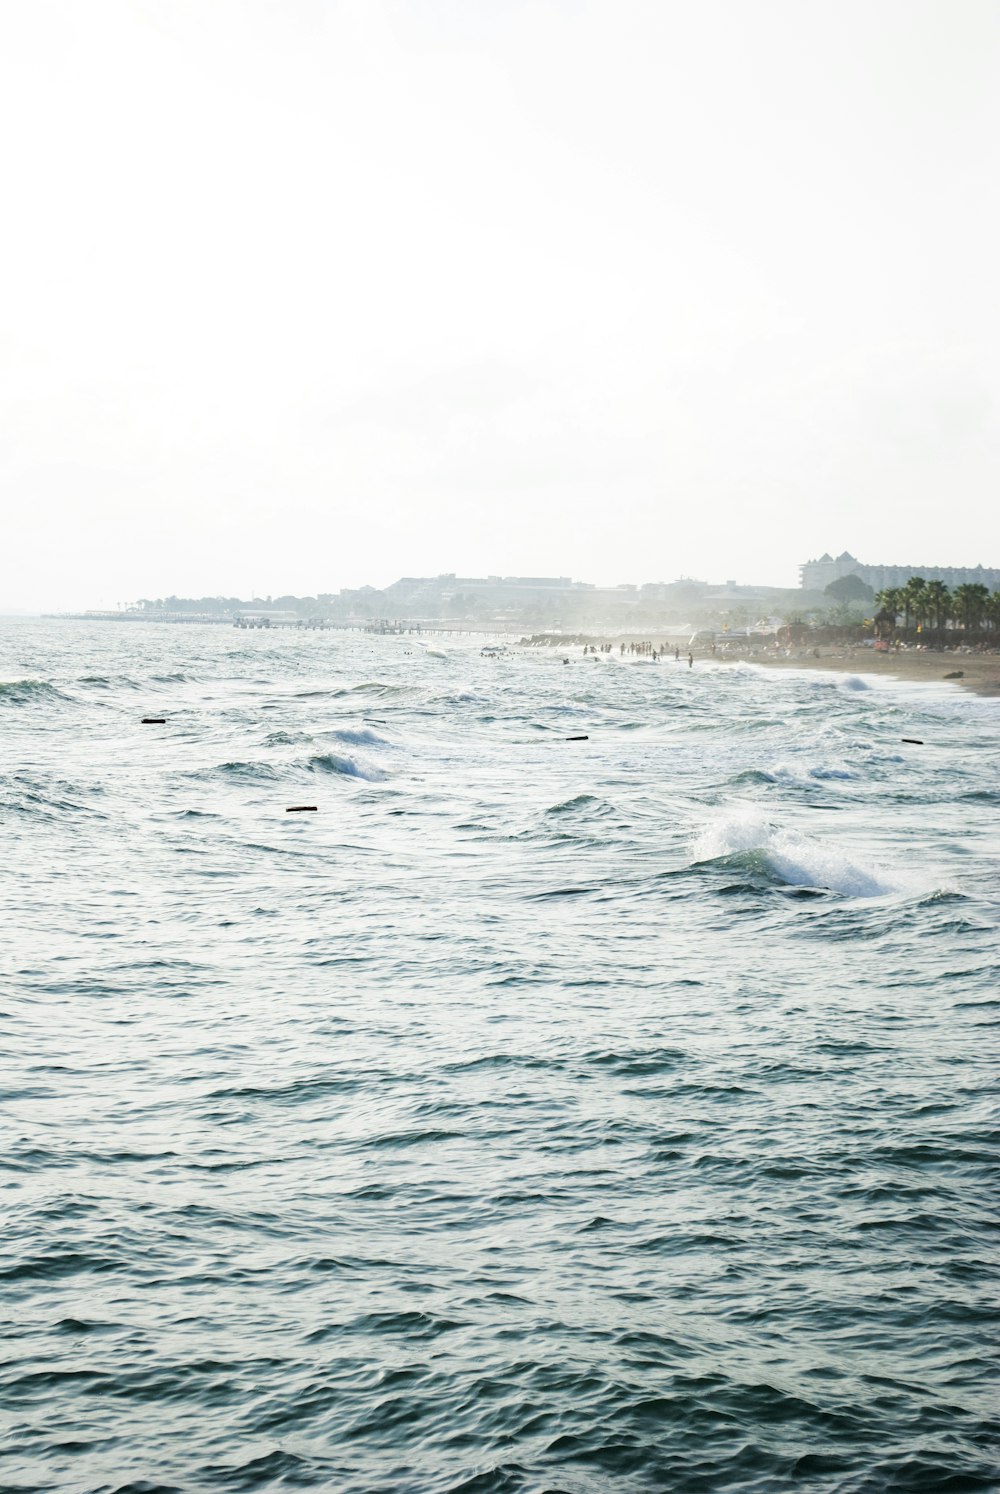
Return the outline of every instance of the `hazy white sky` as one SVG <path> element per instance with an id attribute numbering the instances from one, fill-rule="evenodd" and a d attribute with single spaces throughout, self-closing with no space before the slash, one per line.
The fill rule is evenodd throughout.
<path id="1" fill-rule="evenodd" d="M 867 561 L 1000 564 L 1000 4 L 988 0 L 0 0 L 0 607 L 71 606 L 170 594 L 313 592 L 427 572 L 561 574 L 605 582 L 699 576 L 796 585 L 799 561 L 846 547 Z"/>

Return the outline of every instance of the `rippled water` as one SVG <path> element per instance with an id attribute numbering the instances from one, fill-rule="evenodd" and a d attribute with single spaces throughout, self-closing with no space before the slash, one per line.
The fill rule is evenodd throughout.
<path id="1" fill-rule="evenodd" d="M 952 691 L 756 669 L 660 666 L 530 651 L 491 661 L 466 643 L 205 628 L 0 624 L 3 1151 L 3 1490 L 113 1491 L 333 1489 L 346 1491 L 979 1490 L 1000 1488 L 1000 1422 L 994 1388 L 998 967 L 998 704 Z"/>

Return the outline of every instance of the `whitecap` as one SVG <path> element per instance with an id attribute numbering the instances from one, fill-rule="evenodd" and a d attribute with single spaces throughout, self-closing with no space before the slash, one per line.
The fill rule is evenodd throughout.
<path id="1" fill-rule="evenodd" d="M 848 896 L 864 898 L 882 896 L 898 889 L 885 878 L 858 866 L 832 847 L 774 823 L 753 806 L 743 805 L 730 808 L 714 817 L 698 834 L 694 847 L 695 861 L 709 861 L 746 853 L 756 853 L 763 857 L 771 872 L 781 881 L 793 886 L 823 888 Z"/>
<path id="2" fill-rule="evenodd" d="M 304 765 L 310 771 L 316 773 L 327 773 L 336 775 L 363 779 L 369 781 L 381 781 L 387 776 L 379 770 L 365 767 L 354 759 L 331 753 L 312 756 Z"/>
<path id="3" fill-rule="evenodd" d="M 325 734 L 344 744 L 351 745 L 384 746 L 389 745 L 384 738 L 368 728 L 349 728 L 332 730 Z"/>

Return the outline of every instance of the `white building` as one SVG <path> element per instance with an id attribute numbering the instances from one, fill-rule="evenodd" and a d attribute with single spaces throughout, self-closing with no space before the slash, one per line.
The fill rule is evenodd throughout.
<path id="1" fill-rule="evenodd" d="M 803 589 L 821 591 L 833 581 L 847 575 L 856 575 L 876 592 L 886 589 L 904 587 L 912 576 L 921 576 L 925 581 L 940 580 L 951 589 L 963 584 L 982 584 L 990 590 L 1000 589 L 1000 569 L 982 567 L 945 567 L 929 565 L 870 565 L 862 563 L 846 551 L 834 559 L 827 553 L 800 566 L 800 583 Z"/>

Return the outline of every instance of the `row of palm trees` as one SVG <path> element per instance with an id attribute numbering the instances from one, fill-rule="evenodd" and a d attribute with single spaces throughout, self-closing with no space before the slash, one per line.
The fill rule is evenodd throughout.
<path id="1" fill-rule="evenodd" d="M 901 615 L 903 619 L 903 629 L 907 632 L 914 626 L 942 631 L 950 624 L 960 627 L 968 634 L 989 630 L 1000 630 L 1000 591 L 991 592 L 981 583 L 960 584 L 952 592 L 943 582 L 912 576 L 902 588 L 888 588 L 875 595 L 876 620 L 895 627 Z"/>

